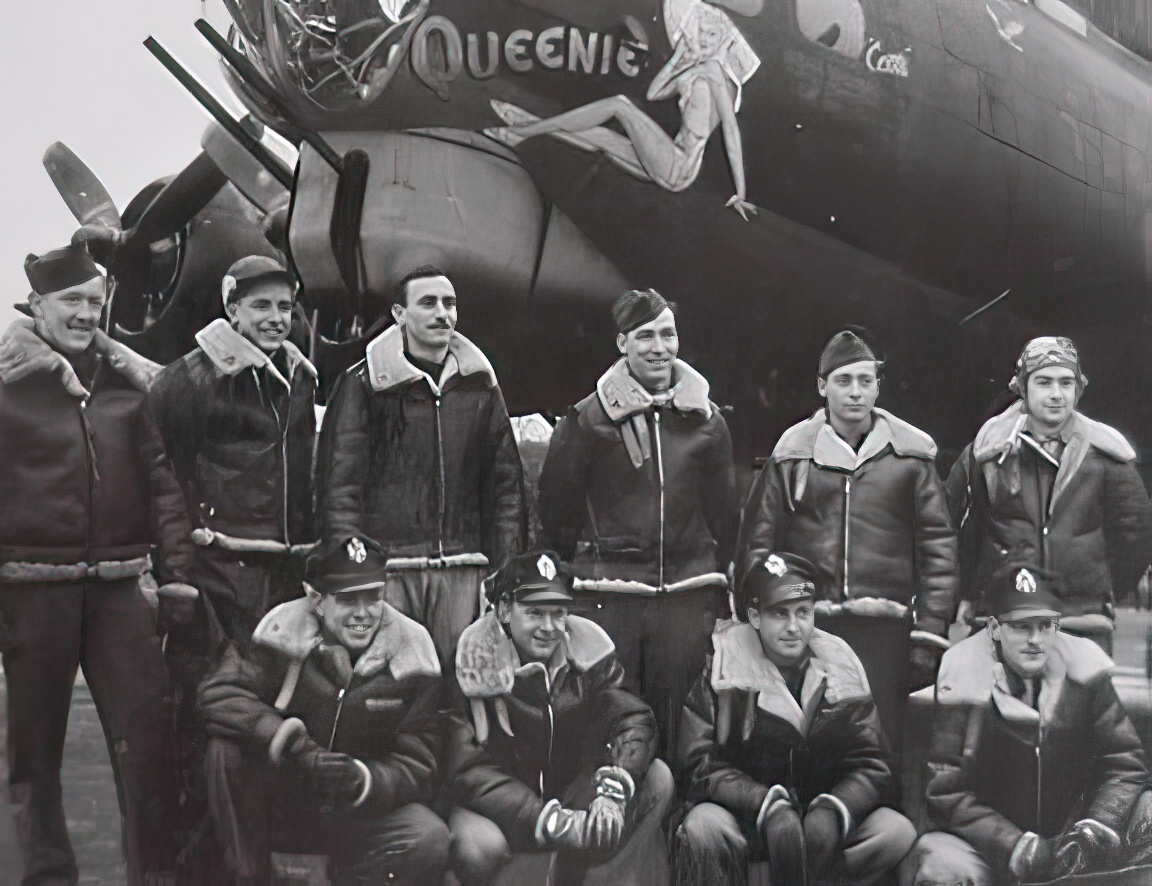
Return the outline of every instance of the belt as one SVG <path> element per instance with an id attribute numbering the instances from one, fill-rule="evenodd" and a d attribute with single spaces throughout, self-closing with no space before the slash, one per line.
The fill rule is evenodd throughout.
<path id="1" fill-rule="evenodd" d="M 0 564 L 0 583 L 66 582 L 92 578 L 108 581 L 137 577 L 149 571 L 152 566 L 150 555 L 123 561 L 102 561 L 95 564 L 79 563 L 66 565 L 11 561 Z"/>
<path id="2" fill-rule="evenodd" d="M 727 577 L 722 573 L 714 572 L 696 576 L 659 587 L 637 581 L 616 579 L 586 579 L 576 578 L 574 582 L 574 590 L 606 593 L 616 593 L 640 596 L 654 596 L 667 593 L 679 593 L 712 586 L 727 587 Z"/>
<path id="3" fill-rule="evenodd" d="M 485 567 L 489 565 L 489 559 L 483 553 L 464 553 L 437 557 L 396 557 L 388 559 L 386 567 L 389 572 L 396 571 L 455 568 L 460 567 Z"/>
<path id="4" fill-rule="evenodd" d="M 233 537 L 223 533 L 206 528 L 198 528 L 192 532 L 192 541 L 197 545 L 203 547 L 216 546 L 227 551 L 241 553 L 266 553 L 296 556 L 308 556 L 317 546 L 318 542 L 290 545 L 278 541 L 265 539 L 248 539 Z"/>
<path id="5" fill-rule="evenodd" d="M 908 615 L 908 607 L 896 601 L 882 598 L 862 597 L 838 603 L 830 601 L 817 601 L 814 607 L 816 614 L 823 617 L 846 615 L 877 618 L 906 619 Z M 952 644 L 945 638 L 927 631 L 913 629 L 910 633 L 911 642 L 947 650 Z"/>

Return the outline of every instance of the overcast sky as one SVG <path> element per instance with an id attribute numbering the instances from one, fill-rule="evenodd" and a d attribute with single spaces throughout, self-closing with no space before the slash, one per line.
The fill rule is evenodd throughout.
<path id="1" fill-rule="evenodd" d="M 222 97 L 228 96 L 212 51 L 192 26 L 202 15 L 223 31 L 229 20 L 219 0 L 29 0 L 5 5 L 6 45 L 0 56 L 0 157 L 4 174 L 0 194 L 0 330 L 15 316 L 10 304 L 26 299 L 28 288 L 22 265 L 27 252 L 40 253 L 66 243 L 77 225 L 40 164 L 44 150 L 57 139 L 66 143 L 102 180 L 121 211 L 141 188 L 158 177 L 175 174 L 197 155 L 207 116 L 141 44 L 148 35 L 154 36 Z"/>

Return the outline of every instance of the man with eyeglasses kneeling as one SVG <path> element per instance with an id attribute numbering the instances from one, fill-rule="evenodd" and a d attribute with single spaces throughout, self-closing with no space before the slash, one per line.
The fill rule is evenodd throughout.
<path id="1" fill-rule="evenodd" d="M 936 687 L 936 704 L 927 801 L 934 830 L 921 837 L 906 862 L 905 884 L 1042 882 L 1075 873 L 1107 871 L 1147 861 L 1152 855 L 1152 795 L 1147 791 L 1148 771 L 1140 739 L 1118 698 L 1111 681 L 1112 662 L 1094 642 L 1059 632 L 1064 594 L 1058 577 L 1028 565 L 997 573 L 986 590 L 990 614 L 986 628 L 958 644 L 944 655 Z"/>

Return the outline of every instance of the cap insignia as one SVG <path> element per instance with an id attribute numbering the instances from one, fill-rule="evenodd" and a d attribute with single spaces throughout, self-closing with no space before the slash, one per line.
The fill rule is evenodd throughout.
<path id="1" fill-rule="evenodd" d="M 1018 592 L 1029 594 L 1037 592 L 1037 583 L 1035 577 L 1026 569 L 1021 569 L 1016 576 L 1015 587 Z"/>
<path id="2" fill-rule="evenodd" d="M 557 572 L 556 567 L 553 561 L 545 555 L 541 555 L 536 564 L 539 574 L 547 580 L 552 581 L 556 576 Z"/>
<path id="3" fill-rule="evenodd" d="M 773 554 L 767 558 L 764 564 L 764 568 L 772 575 L 778 577 L 784 575 L 787 570 L 786 564 L 780 556 Z"/>
<path id="4" fill-rule="evenodd" d="M 346 544 L 346 549 L 349 559 L 358 564 L 364 563 L 367 557 L 367 551 L 361 539 L 357 538 L 353 538 Z"/>

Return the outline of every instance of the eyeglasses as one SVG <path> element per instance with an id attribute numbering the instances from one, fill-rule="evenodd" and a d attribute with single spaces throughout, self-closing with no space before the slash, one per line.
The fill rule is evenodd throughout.
<path id="1" fill-rule="evenodd" d="M 1059 620 L 1049 619 L 1041 620 L 1025 620 L 1009 621 L 1002 623 L 1015 635 L 1022 638 L 1030 636 L 1035 629 L 1041 636 L 1051 636 L 1060 629 Z"/>

